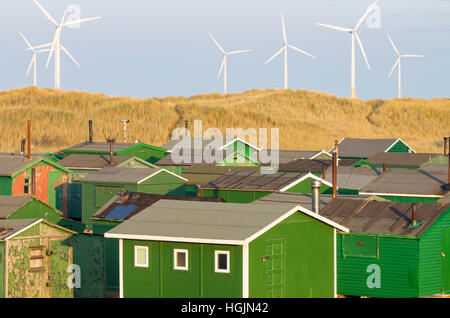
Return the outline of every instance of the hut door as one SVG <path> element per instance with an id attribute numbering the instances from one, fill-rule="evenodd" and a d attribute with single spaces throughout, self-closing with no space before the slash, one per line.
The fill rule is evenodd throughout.
<path id="1" fill-rule="evenodd" d="M 53 298 L 69 298 L 73 297 L 73 289 L 69 289 L 67 285 L 67 278 L 70 276 L 67 272 L 67 268 L 71 261 L 72 257 L 71 250 L 68 244 L 68 240 L 50 240 L 48 253 L 50 257 L 50 273 L 49 277 L 50 297 Z"/>
<path id="2" fill-rule="evenodd" d="M 443 290 L 447 293 L 450 292 L 450 227 L 443 227 L 442 229 L 443 233 L 442 246 L 442 285 Z"/>
<path id="3" fill-rule="evenodd" d="M 285 243 L 284 239 L 273 239 L 265 241 L 265 254 L 262 259 L 264 265 L 265 273 L 265 297 L 270 298 L 279 298 L 284 297 L 285 279 L 285 264 L 284 257 Z"/>

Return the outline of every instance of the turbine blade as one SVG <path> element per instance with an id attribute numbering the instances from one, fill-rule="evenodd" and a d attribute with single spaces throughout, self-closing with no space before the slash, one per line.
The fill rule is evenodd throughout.
<path id="1" fill-rule="evenodd" d="M 377 4 L 378 0 L 376 0 L 372 5 L 368 7 L 368 8 L 364 14 L 357 23 L 355 27 L 355 31 L 359 28 L 362 23 L 367 17 Z"/>
<path id="2" fill-rule="evenodd" d="M 58 25 L 58 23 L 56 21 L 45 9 L 37 0 L 33 0 L 35 3 L 41 10 L 44 14 L 50 21 L 56 25 Z"/>
<path id="3" fill-rule="evenodd" d="M 282 53 L 282 52 L 285 48 L 285 46 L 284 46 L 278 51 L 263 64 L 264 65 L 268 64 L 268 63 L 281 53 Z"/>
<path id="4" fill-rule="evenodd" d="M 53 40 L 49 55 L 46 65 L 46 69 L 48 68 L 49 64 L 55 48 L 56 43 L 57 33 L 59 31 L 55 32 L 54 40 Z"/>
<path id="5" fill-rule="evenodd" d="M 60 25 L 63 25 L 65 19 L 66 13 L 66 9 L 63 13 L 63 14 Z"/>
<path id="6" fill-rule="evenodd" d="M 362 53 L 365 60 L 367 66 L 370 71 L 371 69 L 371 67 L 370 66 L 366 55 L 361 41 L 357 33 L 355 31 L 354 33 L 357 40 Z"/>
<path id="7" fill-rule="evenodd" d="M 19 29 L 18 32 L 29 48 L 29 49 L 34 50 L 34 49 L 30 43 L 25 37 Z"/>
<path id="8" fill-rule="evenodd" d="M 64 26 L 68 26 L 70 25 L 82 23 L 90 21 L 98 20 L 102 18 L 101 16 L 97 16 L 99 17 L 88 18 L 77 20 L 67 22 L 61 25 Z"/>
<path id="9" fill-rule="evenodd" d="M 416 58 L 423 58 L 426 56 L 422 55 L 401 55 L 401 57 L 405 57 Z"/>
<path id="10" fill-rule="evenodd" d="M 216 40 L 210 32 L 209 34 L 211 38 L 219 49 L 223 54 L 226 54 L 225 50 L 224 50 Z"/>
<path id="11" fill-rule="evenodd" d="M 315 58 L 314 56 L 309 53 L 294 46 L 290 45 L 288 45 L 288 47 L 297 51 L 303 54 L 312 57 L 310 58 Z"/>
<path id="12" fill-rule="evenodd" d="M 226 60 L 226 56 L 224 56 L 223 59 L 220 69 L 218 74 L 217 79 L 219 79 L 225 65 Z"/>
<path id="13" fill-rule="evenodd" d="M 25 49 L 25 50 L 29 50 L 38 49 L 51 46 L 52 44 L 52 42 L 50 43 L 40 45 L 30 48 Z"/>
<path id="14" fill-rule="evenodd" d="M 34 62 L 35 64 L 36 60 L 36 53 L 34 53 L 32 58 L 27 71 L 25 77 L 26 78 L 28 78 L 30 72 L 33 65 Z"/>
<path id="15" fill-rule="evenodd" d="M 251 51 L 250 49 L 246 49 L 247 50 L 230 51 L 232 52 L 227 53 L 228 55 L 237 54 L 249 52 Z"/>
<path id="16" fill-rule="evenodd" d="M 282 23 L 282 27 L 283 35 L 284 43 L 287 44 L 287 38 L 286 29 L 284 17 L 282 12 L 281 14 Z"/>
<path id="17" fill-rule="evenodd" d="M 326 24 L 318 23 L 316 23 L 317 25 L 322 26 L 324 27 L 333 29 L 344 32 L 349 32 L 353 31 L 352 29 L 340 27 Z"/>
<path id="18" fill-rule="evenodd" d="M 397 54 L 399 57 L 400 55 L 400 53 L 398 49 L 395 45 L 389 34 L 387 34 L 387 36 L 394 50 Z"/>
<path id="19" fill-rule="evenodd" d="M 390 77 L 395 69 L 399 63 L 400 61 L 400 57 L 398 57 L 388 76 L 387 78 L 391 78 Z"/>
<path id="20" fill-rule="evenodd" d="M 80 65 L 70 53 L 63 45 L 60 45 L 61 49 L 65 52 L 74 63 L 80 68 Z"/>

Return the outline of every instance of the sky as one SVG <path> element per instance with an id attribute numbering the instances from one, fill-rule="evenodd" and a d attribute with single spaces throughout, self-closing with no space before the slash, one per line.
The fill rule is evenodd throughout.
<path id="1" fill-rule="evenodd" d="M 207 34 L 212 33 L 226 51 L 251 49 L 251 52 L 230 56 L 228 60 L 228 92 L 240 92 L 252 89 L 282 88 L 284 84 L 283 54 L 264 66 L 264 62 L 282 47 L 282 41 L 281 11 L 285 18 L 289 43 L 314 55 L 315 60 L 291 50 L 288 54 L 289 88 L 320 91 L 340 96 L 350 96 L 350 67 L 351 35 L 318 26 L 316 22 L 352 28 L 374 0 L 142 0 L 38 0 L 58 22 L 67 8 L 78 8 L 82 18 L 102 16 L 101 20 L 83 23 L 80 28 L 64 28 L 60 40 L 80 64 L 80 69 L 63 53 L 61 59 L 61 85 L 63 90 L 75 90 L 102 93 L 113 96 L 153 97 L 174 96 L 189 96 L 223 91 L 223 79 L 216 79 L 223 56 Z M 361 26 L 358 31 L 372 69 L 368 71 L 358 46 L 356 50 L 356 94 L 361 99 L 392 98 L 397 95 L 397 73 L 388 79 L 388 75 L 397 57 L 385 35 L 390 34 L 402 54 L 423 54 L 427 58 L 403 60 L 402 64 L 403 92 L 404 97 L 427 98 L 450 97 L 450 82 L 447 77 L 450 70 L 450 0 L 379 0 L 377 8 Z M 56 28 L 44 15 L 32 0 L 2 0 L 0 6 L 0 91 L 32 85 L 32 73 L 26 80 L 25 75 L 32 56 L 16 30 L 20 29 L 33 45 L 51 42 Z M 38 87 L 54 87 L 53 59 L 46 70 L 47 53 L 38 56 Z M 67 12 L 68 20 L 76 15 L 76 11 Z"/>

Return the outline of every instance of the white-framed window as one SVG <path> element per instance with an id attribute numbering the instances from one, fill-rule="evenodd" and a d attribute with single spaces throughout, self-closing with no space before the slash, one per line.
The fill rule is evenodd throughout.
<path id="1" fill-rule="evenodd" d="M 230 273 L 230 251 L 215 250 L 215 272 L 218 273 Z"/>
<path id="2" fill-rule="evenodd" d="M 189 251 L 186 249 L 174 249 L 174 269 L 177 270 L 189 270 L 189 263 L 188 265 L 189 259 Z"/>
<path id="3" fill-rule="evenodd" d="M 135 262 L 134 263 L 135 267 L 143 267 L 148 268 L 149 266 L 149 259 L 148 246 L 134 246 L 134 258 Z"/>

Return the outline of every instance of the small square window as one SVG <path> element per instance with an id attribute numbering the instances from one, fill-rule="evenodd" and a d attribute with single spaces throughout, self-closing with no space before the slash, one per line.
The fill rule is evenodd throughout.
<path id="1" fill-rule="evenodd" d="M 230 252 L 228 251 L 220 251 L 216 250 L 215 253 L 215 272 L 218 273 L 230 273 Z"/>
<path id="2" fill-rule="evenodd" d="M 30 194 L 31 192 L 31 179 L 29 178 L 24 178 L 24 194 Z"/>
<path id="3" fill-rule="evenodd" d="M 30 248 L 29 259 L 29 270 L 32 271 L 40 271 L 44 270 L 44 248 L 43 246 L 40 246 L 36 247 L 32 247 Z"/>
<path id="4" fill-rule="evenodd" d="M 189 269 L 188 262 L 188 250 L 186 249 L 174 249 L 174 269 L 179 270 L 187 270 Z"/>
<path id="5" fill-rule="evenodd" d="M 135 267 L 144 267 L 148 268 L 149 267 L 148 262 L 149 257 L 148 252 L 148 247 L 146 246 L 135 246 Z"/>

